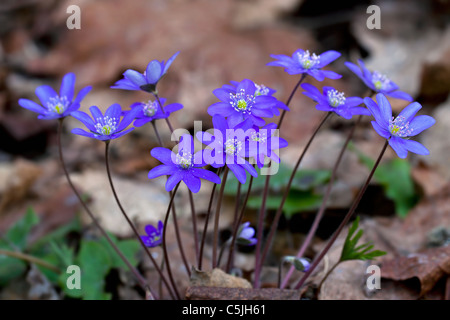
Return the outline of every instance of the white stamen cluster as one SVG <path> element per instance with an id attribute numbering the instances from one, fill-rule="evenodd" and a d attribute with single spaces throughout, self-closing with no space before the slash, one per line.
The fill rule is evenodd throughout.
<path id="1" fill-rule="evenodd" d="M 238 93 L 234 94 L 230 93 L 230 97 L 231 99 L 230 103 L 231 105 L 236 111 L 244 113 L 251 113 L 251 109 L 253 105 L 255 102 L 255 97 L 252 95 L 246 94 L 245 90 L 241 89 Z"/>
<path id="2" fill-rule="evenodd" d="M 254 141 L 264 143 L 267 141 L 267 135 L 266 130 L 262 129 L 261 130 L 260 132 L 252 132 L 251 137 L 250 137 L 252 141 Z"/>
<path id="3" fill-rule="evenodd" d="M 56 114 L 61 114 L 69 107 L 70 103 L 67 98 L 66 96 L 61 97 L 57 96 L 55 97 L 51 97 L 47 103 L 47 107 L 48 111 L 58 113 Z"/>
<path id="4" fill-rule="evenodd" d="M 384 90 L 389 86 L 390 82 L 389 78 L 387 76 L 376 71 L 374 71 L 372 75 L 372 82 L 375 87 L 376 90 Z"/>
<path id="5" fill-rule="evenodd" d="M 330 106 L 334 107 L 338 107 L 343 105 L 344 104 L 345 104 L 346 99 L 344 93 L 333 89 L 334 90 L 329 90 L 327 93 L 328 103 L 329 101 Z"/>
<path id="6" fill-rule="evenodd" d="M 154 116 L 158 109 L 158 105 L 157 101 L 153 101 L 153 102 L 150 100 L 146 102 L 143 102 L 143 109 L 142 109 L 145 116 L 150 117 Z"/>
<path id="7" fill-rule="evenodd" d="M 225 143 L 225 152 L 229 155 L 238 155 L 239 153 L 242 149 L 242 142 L 237 139 L 228 139 Z"/>
<path id="8" fill-rule="evenodd" d="M 181 155 L 179 152 L 176 156 L 176 164 L 180 167 L 184 169 L 188 169 L 192 167 L 193 163 L 192 162 L 192 157 L 193 159 L 192 153 L 188 152 L 181 152 Z"/>
<path id="9" fill-rule="evenodd" d="M 389 129 L 390 133 L 394 136 L 401 137 L 406 137 L 411 135 L 413 131 L 409 126 L 409 122 L 405 123 L 406 119 L 402 116 L 395 117 L 397 118 L 392 117 L 392 118 L 389 122 Z"/>
<path id="10" fill-rule="evenodd" d="M 314 53 L 311 55 L 309 51 L 307 49 L 306 51 L 302 53 L 298 53 L 298 58 L 299 62 L 304 69 L 310 69 L 314 67 L 318 64 L 320 63 L 320 56 L 318 56 Z"/>
<path id="11" fill-rule="evenodd" d="M 262 85 L 255 84 L 256 87 L 255 96 L 266 95 L 270 94 L 269 93 L 269 87 L 268 89 L 265 85 L 261 84 Z"/>
<path id="12" fill-rule="evenodd" d="M 95 125 L 96 130 L 98 134 L 103 135 L 110 135 L 116 132 L 117 128 L 117 119 L 115 118 L 111 118 L 107 116 L 104 116 L 106 117 L 96 119 L 97 123 Z"/>

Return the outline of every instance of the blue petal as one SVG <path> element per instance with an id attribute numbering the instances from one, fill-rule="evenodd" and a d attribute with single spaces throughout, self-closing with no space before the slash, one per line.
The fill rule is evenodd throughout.
<path id="1" fill-rule="evenodd" d="M 74 134 L 83 136 L 91 138 L 96 138 L 97 140 L 97 135 L 90 132 L 86 132 L 86 131 L 80 128 L 75 128 L 70 131 Z"/>
<path id="2" fill-rule="evenodd" d="M 146 71 L 146 78 L 148 83 L 152 84 L 156 84 L 161 77 L 162 75 L 163 70 L 160 62 L 156 60 L 152 60 L 148 65 Z"/>
<path id="3" fill-rule="evenodd" d="M 75 83 L 76 78 L 74 73 L 68 73 L 63 77 L 61 86 L 60 91 L 60 97 L 66 97 L 68 101 L 72 101 L 74 93 L 74 89 Z"/>
<path id="4" fill-rule="evenodd" d="M 132 108 L 131 110 L 126 113 L 126 114 L 122 119 L 117 129 L 117 131 L 121 131 L 128 127 L 134 119 L 135 119 L 141 114 L 142 110 L 138 108 Z"/>
<path id="5" fill-rule="evenodd" d="M 48 102 L 50 99 L 50 98 L 58 96 L 57 95 L 57 94 L 54 90 L 54 89 L 47 85 L 43 85 L 36 88 L 35 93 L 38 97 L 44 107 L 46 107 Z"/>
<path id="6" fill-rule="evenodd" d="M 167 180 L 165 187 L 166 191 L 168 192 L 172 191 L 175 186 L 182 180 L 183 176 L 183 174 L 179 171 L 177 171 L 171 175 Z"/>
<path id="7" fill-rule="evenodd" d="M 227 117 L 231 115 L 234 111 L 233 107 L 228 103 L 220 102 L 216 103 L 215 103 L 208 107 L 207 111 L 209 115 L 213 116 L 216 115 L 220 115 L 224 117 Z"/>
<path id="8" fill-rule="evenodd" d="M 194 193 L 198 193 L 201 187 L 201 179 L 191 174 L 188 173 L 184 175 L 183 181 L 189 189 L 190 191 Z"/>
<path id="9" fill-rule="evenodd" d="M 47 110 L 40 105 L 36 103 L 33 101 L 26 99 L 19 99 L 18 103 L 19 103 L 20 106 L 27 109 L 40 114 L 46 112 Z"/>
<path id="10" fill-rule="evenodd" d="M 330 50 L 320 54 L 320 61 L 318 65 L 319 68 L 321 68 L 327 65 L 337 59 L 341 56 L 341 53 L 338 52 L 333 50 Z"/>
<path id="11" fill-rule="evenodd" d="M 100 109 L 96 106 L 91 106 L 89 109 L 92 115 L 94 122 L 97 122 L 97 119 L 103 119 L 103 115 Z"/>
<path id="12" fill-rule="evenodd" d="M 361 70 L 356 64 L 349 62 L 344 62 L 345 66 L 349 69 L 356 75 L 360 78 L 362 79 L 363 77 L 362 71 Z"/>
<path id="13" fill-rule="evenodd" d="M 146 84 L 146 80 L 144 76 L 140 73 L 134 70 L 130 69 L 129 69 L 123 73 L 124 77 L 125 77 L 135 85 L 139 87 L 145 84 Z"/>
<path id="14" fill-rule="evenodd" d="M 421 115 L 412 119 L 410 123 L 410 129 L 412 129 L 412 133 L 408 136 L 414 136 L 418 134 L 427 129 L 435 124 L 436 120 L 430 116 L 426 115 Z"/>
<path id="15" fill-rule="evenodd" d="M 158 160 L 163 163 L 167 165 L 174 165 L 175 163 L 175 154 L 169 149 L 161 147 L 156 147 L 151 150 L 151 155 Z"/>
<path id="16" fill-rule="evenodd" d="M 415 115 L 422 107 L 418 102 L 415 102 L 410 104 L 406 107 L 399 113 L 398 117 L 403 117 L 406 119 L 403 121 L 407 122 L 410 122 L 411 120 Z"/>
<path id="17" fill-rule="evenodd" d="M 407 157 L 407 154 L 408 152 L 404 145 L 404 140 L 401 138 L 396 137 L 392 137 L 389 141 L 389 145 L 392 147 L 399 157 L 403 159 Z"/>
<path id="18" fill-rule="evenodd" d="M 95 125 L 92 119 L 87 113 L 80 111 L 75 111 L 71 113 L 71 115 L 72 117 L 82 122 L 89 130 L 94 132 L 96 131 L 95 126 Z"/>
<path id="19" fill-rule="evenodd" d="M 219 176 L 215 173 L 211 171 L 204 169 L 197 168 L 193 168 L 192 170 L 191 168 L 191 173 L 197 177 L 202 179 L 207 180 L 216 184 L 220 184 L 221 182 L 221 180 Z"/>
<path id="20" fill-rule="evenodd" d="M 376 132 L 382 137 L 387 139 L 391 136 L 390 132 L 383 128 L 375 121 L 371 121 L 371 123 Z"/>
<path id="21" fill-rule="evenodd" d="M 414 153 L 421 155 L 428 155 L 430 154 L 429 150 L 420 143 L 416 141 L 412 140 L 404 140 L 404 145 L 407 150 Z"/>
<path id="22" fill-rule="evenodd" d="M 327 70 L 323 70 L 321 71 L 324 77 L 326 78 L 333 79 L 333 80 L 342 78 L 342 75 L 339 74 L 333 71 Z"/>
<path id="23" fill-rule="evenodd" d="M 394 91 L 390 92 L 387 92 L 386 95 L 387 95 L 394 98 L 401 99 L 412 102 L 413 100 L 413 99 L 410 95 L 405 92 L 399 91 Z"/>
<path id="24" fill-rule="evenodd" d="M 389 123 L 392 117 L 392 109 L 390 104 L 388 100 L 385 96 L 384 94 L 380 93 L 376 95 L 376 97 L 378 104 L 380 112 L 380 114 L 382 118 L 385 122 Z"/>
<path id="25" fill-rule="evenodd" d="M 168 70 L 170 66 L 175 59 L 178 55 L 181 52 L 179 51 L 177 52 L 170 58 L 168 60 L 164 67 L 163 74 L 165 74 Z"/>
<path id="26" fill-rule="evenodd" d="M 93 86 L 87 86 L 80 90 L 75 99 L 73 102 L 74 104 L 77 103 L 81 103 L 82 99 L 91 91 L 92 87 Z"/>
<path id="27" fill-rule="evenodd" d="M 114 104 L 113 104 L 109 107 L 108 108 L 105 113 L 105 117 L 110 117 L 108 118 L 120 120 L 120 118 L 122 110 L 120 105 L 116 103 Z"/>
<path id="28" fill-rule="evenodd" d="M 244 169 L 244 168 L 237 164 L 227 164 L 228 167 L 233 173 L 236 177 L 240 183 L 245 184 L 246 180 L 246 172 Z"/>
<path id="29" fill-rule="evenodd" d="M 164 165 L 159 165 L 155 167 L 149 171 L 148 176 L 149 179 L 153 179 L 164 175 L 169 175 L 173 174 L 174 170 L 177 170 L 172 166 L 166 165 L 162 164 Z"/>

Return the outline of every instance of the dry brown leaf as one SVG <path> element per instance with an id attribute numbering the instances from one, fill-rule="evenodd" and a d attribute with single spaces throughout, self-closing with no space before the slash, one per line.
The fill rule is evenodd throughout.
<path id="1" fill-rule="evenodd" d="M 190 281 L 190 286 L 195 287 L 213 287 L 236 288 L 252 288 L 252 284 L 245 279 L 241 278 L 225 273 L 223 270 L 216 268 L 211 271 L 201 271 L 193 268 Z"/>

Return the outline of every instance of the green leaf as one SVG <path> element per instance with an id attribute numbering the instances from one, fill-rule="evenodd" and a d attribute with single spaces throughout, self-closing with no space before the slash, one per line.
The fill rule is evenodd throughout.
<path id="1" fill-rule="evenodd" d="M 28 208 L 24 216 L 19 220 L 8 230 L 6 234 L 6 238 L 10 243 L 14 245 L 14 247 L 9 249 L 18 250 L 24 250 L 27 244 L 27 239 L 32 227 L 36 225 L 39 221 L 38 217 L 32 208 Z"/>
<path id="2" fill-rule="evenodd" d="M 27 269 L 27 264 L 23 261 L 19 259 L 8 257 L 0 254 L 0 287 L 4 286 L 10 281 L 21 276 Z M 9 249 L 2 246 L 0 248 Z"/>
<path id="3" fill-rule="evenodd" d="M 112 234 L 108 233 L 111 239 L 117 246 L 130 263 L 132 265 L 136 267 L 139 261 L 137 257 L 141 246 L 137 240 L 119 240 Z M 100 242 L 108 252 L 111 259 L 111 264 L 112 268 L 120 268 L 127 269 L 126 265 L 117 253 L 111 246 L 108 242 L 105 237 L 102 237 Z"/>
<path id="4" fill-rule="evenodd" d="M 301 190 L 303 191 L 310 190 L 325 183 L 330 179 L 331 173 L 329 170 L 298 170 L 295 175 L 291 185 L 291 189 L 296 190 Z M 280 164 L 277 172 L 270 177 L 270 190 L 277 192 L 285 188 L 289 181 L 293 169 L 281 164 Z M 238 185 L 238 182 L 234 175 L 230 174 L 227 180 L 224 192 L 228 195 L 235 196 Z M 253 179 L 252 191 L 257 192 L 264 189 L 266 179 L 267 175 L 261 175 L 261 170 L 258 169 L 258 177 Z M 250 178 L 250 174 L 247 172 L 247 177 L 246 184 L 243 185 L 241 190 L 247 190 Z"/>
<path id="5" fill-rule="evenodd" d="M 312 191 L 305 191 L 291 190 L 288 195 L 284 204 L 283 208 L 283 212 L 288 219 L 292 217 L 292 215 L 305 211 L 312 210 L 319 208 L 321 204 L 322 200 L 322 196 L 317 194 Z M 272 210 L 276 210 L 279 208 L 283 195 L 277 195 L 275 196 L 268 196 L 266 203 L 266 208 Z M 260 196 L 256 196 L 254 197 L 250 197 L 247 204 L 249 208 L 257 209 L 261 207 L 261 202 L 262 200 Z"/>
<path id="6" fill-rule="evenodd" d="M 359 217 L 357 217 L 350 227 L 344 244 L 339 262 L 351 260 L 370 260 L 376 257 L 381 256 L 387 254 L 384 251 L 376 250 L 371 251 L 374 246 L 370 243 L 365 243 L 357 247 L 357 244 L 363 234 L 363 229 L 358 230 L 359 224 Z"/>
<path id="7" fill-rule="evenodd" d="M 378 167 L 374 174 L 374 180 L 378 182 L 383 187 L 386 197 L 392 200 L 395 204 L 396 214 L 401 217 L 405 217 L 408 213 L 416 204 L 419 199 L 414 187 L 414 182 L 411 176 L 411 165 L 406 159 L 394 158 L 394 159 L 381 163 Z M 354 146 L 349 147 L 354 151 L 355 151 L 362 163 L 366 165 L 371 170 L 375 162 L 375 161 L 356 149 Z"/>

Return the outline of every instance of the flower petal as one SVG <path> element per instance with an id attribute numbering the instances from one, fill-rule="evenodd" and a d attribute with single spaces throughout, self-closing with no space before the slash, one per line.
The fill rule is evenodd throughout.
<path id="1" fill-rule="evenodd" d="M 61 86 L 60 91 L 60 97 L 66 97 L 68 101 L 72 101 L 74 95 L 74 91 L 75 81 L 76 78 L 74 73 L 68 73 L 63 77 Z"/>
<path id="2" fill-rule="evenodd" d="M 421 115 L 412 119 L 409 126 L 412 131 L 412 133 L 408 136 L 414 136 L 418 134 L 427 129 L 435 124 L 436 120 L 430 116 L 426 115 Z"/>
<path id="3" fill-rule="evenodd" d="M 387 139 L 391 136 L 390 132 L 383 128 L 375 121 L 371 121 L 371 123 L 376 132 L 382 137 Z"/>
<path id="4" fill-rule="evenodd" d="M 176 169 L 172 166 L 167 165 L 163 164 L 164 165 L 159 165 L 155 167 L 149 171 L 148 176 L 149 179 L 153 179 L 159 177 L 163 175 L 172 175 Z"/>
<path id="5" fill-rule="evenodd" d="M 190 191 L 194 193 L 198 193 L 201 187 L 201 179 L 189 173 L 186 173 L 183 179 L 183 181 L 189 189 Z"/>
<path id="6" fill-rule="evenodd" d="M 318 65 L 319 68 L 321 68 L 327 65 L 337 59 L 341 56 L 341 53 L 338 52 L 333 50 L 330 50 L 320 54 L 320 61 Z"/>
<path id="7" fill-rule="evenodd" d="M 72 117 L 80 121 L 91 131 L 95 132 L 96 130 L 94 122 L 90 116 L 86 113 L 82 111 L 75 111 L 71 113 L 71 115 Z"/>
<path id="8" fill-rule="evenodd" d="M 408 152 L 405 146 L 404 145 L 404 140 L 401 138 L 396 137 L 392 137 L 389 141 L 389 145 L 392 147 L 399 157 L 403 159 L 407 157 L 407 154 Z"/>
<path id="9" fill-rule="evenodd" d="M 155 84 L 158 82 L 162 75 L 163 70 L 160 62 L 156 60 L 152 60 L 147 66 L 146 71 L 146 78 L 147 82 L 151 84 Z"/>
<path id="10" fill-rule="evenodd" d="M 163 163 L 167 165 L 173 165 L 175 164 L 174 159 L 175 161 L 175 154 L 169 149 L 161 147 L 156 147 L 151 150 L 151 155 L 158 160 Z"/>
<path id="11" fill-rule="evenodd" d="M 404 143 L 405 148 L 409 151 L 420 155 L 429 155 L 430 153 L 428 149 L 420 143 L 416 141 L 412 140 L 405 140 Z"/>
<path id="12" fill-rule="evenodd" d="M 175 171 L 167 180 L 165 187 L 166 191 L 168 192 L 172 191 L 175 186 L 183 179 L 183 175 L 182 172 L 178 171 Z"/>
<path id="13" fill-rule="evenodd" d="M 404 122 L 410 122 L 411 120 L 415 115 L 422 107 L 418 102 L 415 102 L 410 104 L 406 107 L 399 113 L 398 117 L 401 117 L 405 118 Z"/>
<path id="14" fill-rule="evenodd" d="M 46 109 L 44 108 L 40 105 L 28 99 L 18 99 L 20 100 L 18 102 L 20 106 L 31 111 L 41 114 L 46 112 Z"/>
<path id="15" fill-rule="evenodd" d="M 197 177 L 202 179 L 207 180 L 216 184 L 220 184 L 221 182 L 221 180 L 219 176 L 215 173 L 209 170 L 205 169 L 197 168 L 193 168 L 192 170 L 191 168 L 191 173 Z"/>
<path id="16" fill-rule="evenodd" d="M 146 80 L 144 76 L 140 73 L 134 70 L 130 69 L 129 69 L 125 71 L 123 75 L 130 81 L 135 85 L 139 87 L 145 84 L 146 84 Z"/>
<path id="17" fill-rule="evenodd" d="M 43 85 L 36 88 L 35 93 L 38 97 L 44 107 L 46 107 L 48 102 L 50 99 L 50 98 L 58 96 L 57 95 L 57 94 L 53 88 L 47 85 Z"/>

